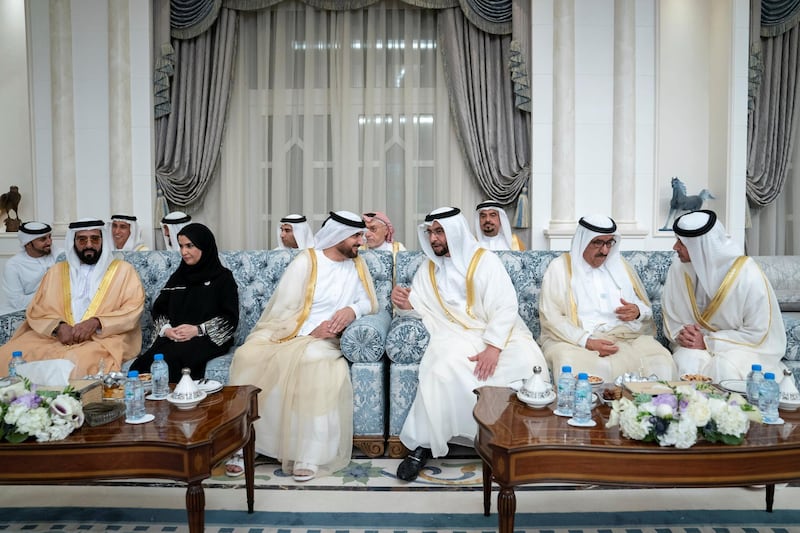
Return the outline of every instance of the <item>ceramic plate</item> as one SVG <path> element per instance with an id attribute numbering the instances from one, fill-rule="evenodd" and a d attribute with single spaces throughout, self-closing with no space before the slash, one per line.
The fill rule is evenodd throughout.
<path id="1" fill-rule="evenodd" d="M 721 381 L 719 385 L 725 389 L 731 392 L 735 392 L 741 394 L 747 394 L 746 385 L 746 380 L 736 379 L 729 379 Z"/>
<path id="2" fill-rule="evenodd" d="M 195 382 L 200 390 L 204 391 L 208 394 L 216 392 L 222 389 L 223 385 L 218 381 L 214 380 L 210 380 L 200 383 L 204 380 L 197 380 Z"/>

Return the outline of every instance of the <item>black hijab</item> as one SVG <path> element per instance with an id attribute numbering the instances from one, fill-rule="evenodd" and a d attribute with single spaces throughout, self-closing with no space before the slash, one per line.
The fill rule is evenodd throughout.
<path id="1" fill-rule="evenodd" d="M 198 223 L 190 223 L 179 231 L 178 236 L 182 235 L 189 239 L 202 253 L 200 260 L 194 265 L 187 265 L 183 259 L 175 272 L 171 281 L 182 282 L 188 285 L 198 285 L 214 279 L 227 270 L 219 260 L 218 251 L 214 235 L 205 225 Z"/>

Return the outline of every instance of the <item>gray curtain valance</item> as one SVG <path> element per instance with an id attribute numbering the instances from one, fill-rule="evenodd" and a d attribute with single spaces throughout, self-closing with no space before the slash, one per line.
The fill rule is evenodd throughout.
<path id="1" fill-rule="evenodd" d="M 215 22 L 222 7 L 234 10 L 258 10 L 270 7 L 285 0 L 170 0 L 171 24 L 171 36 L 178 39 L 188 39 L 196 37 L 208 30 Z M 431 9 L 445 9 L 459 6 L 468 20 L 479 29 L 492 34 L 504 35 L 512 33 L 512 0 L 398 0 L 409 5 Z M 381 0 L 299 0 L 317 9 L 334 10 L 344 10 L 361 9 L 376 3 Z"/>
<path id="2" fill-rule="evenodd" d="M 800 21 L 800 0 L 761 0 L 761 37 L 773 37 L 783 33 L 797 25 Z"/>

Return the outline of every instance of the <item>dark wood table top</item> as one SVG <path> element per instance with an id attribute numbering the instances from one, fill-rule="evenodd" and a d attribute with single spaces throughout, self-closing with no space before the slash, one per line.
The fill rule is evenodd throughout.
<path id="1" fill-rule="evenodd" d="M 63 440 L 39 443 L 32 439 L 18 444 L 0 442 L 0 461 L 9 466 L 0 469 L 0 482 L 27 482 L 114 477 L 152 476 L 188 481 L 194 480 L 197 476 L 208 477 L 212 466 L 244 445 L 249 438 L 251 421 L 257 417 L 257 394 L 260 390 L 253 386 L 225 387 L 220 391 L 209 395 L 194 409 L 181 411 L 167 401 L 146 401 L 146 412 L 155 415 L 154 421 L 142 424 L 127 424 L 122 417 L 104 425 L 92 427 L 85 424 Z M 185 457 L 193 449 L 202 455 L 187 463 Z"/>
<path id="2" fill-rule="evenodd" d="M 800 479 L 800 412 L 780 412 L 785 421 L 784 425 L 767 425 L 751 422 L 744 444 L 728 445 L 700 440 L 690 448 L 661 447 L 656 443 L 623 438 L 619 426 L 606 428 L 611 408 L 603 404 L 593 409 L 594 428 L 573 427 L 567 424 L 567 418 L 553 415 L 554 404 L 543 409 L 534 409 L 522 403 L 510 388 L 486 386 L 475 390 L 479 397 L 473 414 L 479 426 L 475 449 L 492 468 L 495 481 L 507 486 L 533 482 L 554 481 L 604 483 L 638 486 L 730 486 L 789 481 Z"/>
<path id="3" fill-rule="evenodd" d="M 635 453 L 638 449 L 645 453 L 677 451 L 683 453 L 691 451 L 699 453 L 720 452 L 740 453 L 744 450 L 766 447 L 774 449 L 794 449 L 800 447 L 800 411 L 780 411 L 780 415 L 786 422 L 782 425 L 766 425 L 752 422 L 743 445 L 731 446 L 699 440 L 690 450 L 677 450 L 673 447 L 660 447 L 657 443 L 632 440 L 622 436 L 619 426 L 607 428 L 606 424 L 610 414 L 610 407 L 601 404 L 592 411 L 596 426 L 592 428 L 573 427 L 567 424 L 567 418 L 554 415 L 555 403 L 542 409 L 532 408 L 517 399 L 514 391 L 506 387 L 487 387 L 476 389 L 479 399 L 474 411 L 474 416 L 479 425 L 491 431 L 491 447 L 518 451 L 553 446 L 578 449 L 590 447 L 597 451 L 625 449 L 626 453 Z"/>

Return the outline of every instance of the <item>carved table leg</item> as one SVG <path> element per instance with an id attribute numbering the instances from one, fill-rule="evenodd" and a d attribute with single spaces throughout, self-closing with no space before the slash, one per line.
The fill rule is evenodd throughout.
<path id="1" fill-rule="evenodd" d="M 501 486 L 498 496 L 499 533 L 513 533 L 514 527 L 514 522 L 516 506 L 516 501 L 513 487 L 509 487 Z"/>
<path id="2" fill-rule="evenodd" d="M 201 482 L 197 481 L 189 484 L 187 488 L 186 497 L 186 504 L 189 526 L 190 533 L 204 533 L 204 507 L 205 505 L 204 490 Z"/>
<path id="3" fill-rule="evenodd" d="M 483 495 L 484 516 L 490 516 L 491 506 L 492 468 L 485 460 L 482 460 Z"/>
<path id="4" fill-rule="evenodd" d="M 244 466 L 246 486 L 246 493 L 248 513 L 254 513 L 254 469 L 255 451 L 254 447 L 255 439 L 255 432 L 251 425 L 250 432 L 250 437 L 247 443 L 244 447 Z"/>
<path id="5" fill-rule="evenodd" d="M 766 511 L 771 513 L 773 510 L 774 497 L 775 489 L 775 484 L 766 484 Z"/>

